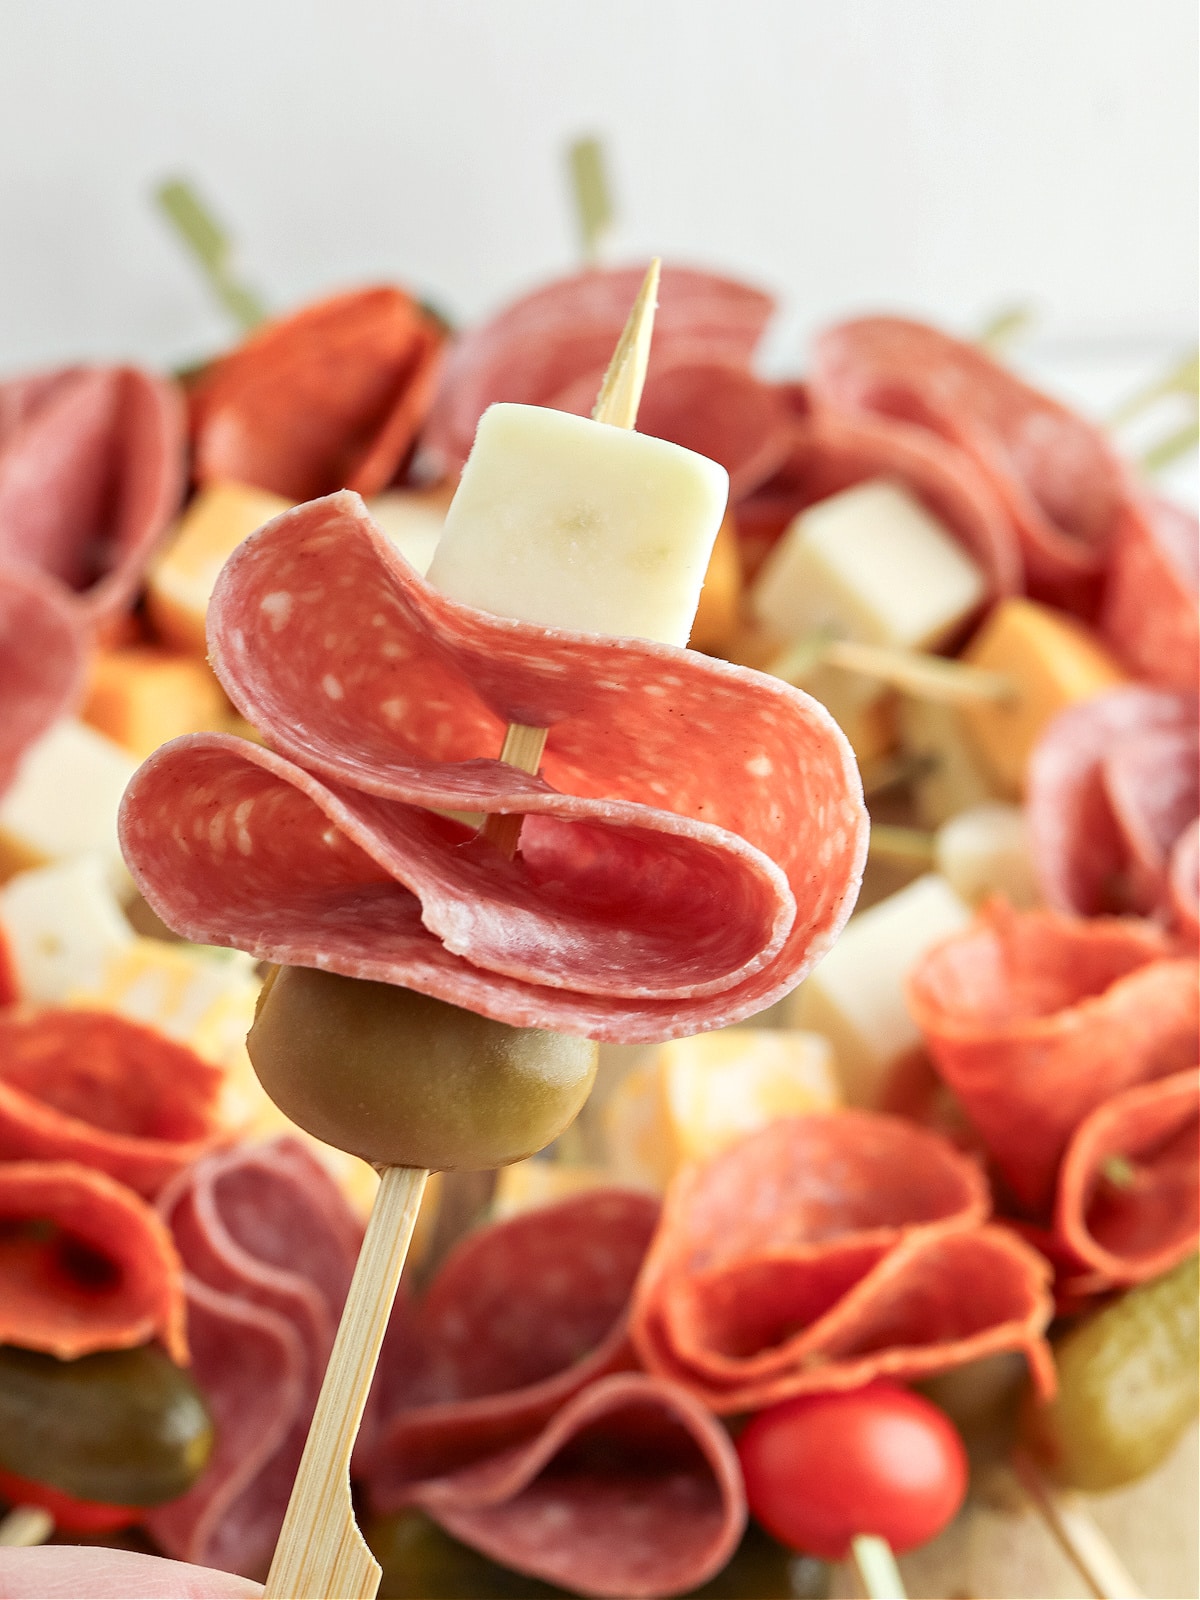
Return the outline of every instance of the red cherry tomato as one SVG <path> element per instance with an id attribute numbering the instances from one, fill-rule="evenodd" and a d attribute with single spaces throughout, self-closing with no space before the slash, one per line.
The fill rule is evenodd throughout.
<path id="1" fill-rule="evenodd" d="M 80 1500 L 47 1486 L 0 1469 L 0 1496 L 12 1506 L 33 1506 L 43 1508 L 53 1517 L 57 1529 L 69 1532 L 94 1533 L 108 1532 L 133 1525 L 145 1517 L 146 1509 Z"/>
<path id="2" fill-rule="evenodd" d="M 944 1414 L 924 1398 L 896 1384 L 880 1381 L 855 1391 L 798 1397 L 755 1415 L 737 1440 L 750 1510 L 757 1520 L 784 1544 L 827 1560 L 844 1559 L 855 1534 L 880 1535 L 899 1553 L 929 1540 L 953 1518 L 967 1491 L 967 1461 L 961 1439 Z"/>

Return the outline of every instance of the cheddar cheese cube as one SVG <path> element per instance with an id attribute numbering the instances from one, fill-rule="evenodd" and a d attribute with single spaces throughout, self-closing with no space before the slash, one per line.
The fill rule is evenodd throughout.
<path id="1" fill-rule="evenodd" d="M 499 1169 L 491 1209 L 493 1219 L 500 1220 L 568 1198 L 595 1188 L 610 1186 L 619 1181 L 609 1168 L 596 1165 L 574 1165 L 542 1157 L 533 1157 Z"/>
<path id="2" fill-rule="evenodd" d="M 84 721 L 142 759 L 168 740 L 186 733 L 225 729 L 233 715 L 221 687 L 205 661 L 193 655 L 186 655 L 150 646 L 136 647 L 98 652 L 91 665 L 87 691 L 81 714 Z"/>
<path id="3" fill-rule="evenodd" d="M 82 722 L 70 718 L 59 721 L 26 752 L 13 783 L 0 799 L 0 883 L 18 872 L 83 855 L 100 857 L 108 880 L 122 901 L 133 891 L 117 840 L 117 812 L 123 792 L 138 765 L 130 753 Z"/>
<path id="4" fill-rule="evenodd" d="M 999 786 L 967 732 L 959 706 L 902 695 L 898 697 L 896 712 L 901 752 L 914 763 L 911 790 L 920 819 L 934 829 L 963 810 L 996 799 Z"/>
<path id="5" fill-rule="evenodd" d="M 205 655 L 205 616 L 220 568 L 241 542 L 263 524 L 291 506 L 292 502 L 259 488 L 234 482 L 215 482 L 200 489 L 182 515 L 173 534 L 151 568 L 147 583 L 147 608 L 160 639 L 189 653 Z"/>
<path id="6" fill-rule="evenodd" d="M 964 661 L 1008 676 L 1014 687 L 1010 699 L 980 700 L 962 708 L 963 723 L 973 743 L 1006 795 L 1015 796 L 1022 792 L 1029 755 L 1047 723 L 1063 709 L 1124 682 L 1127 675 L 1098 639 L 1074 619 L 1054 609 L 1024 598 L 1009 598 L 996 606 L 963 653 Z"/>
<path id="7" fill-rule="evenodd" d="M 892 1068 L 921 1041 L 908 1012 L 905 989 L 907 976 L 920 956 L 934 944 L 966 926 L 971 919 L 971 910 L 942 876 L 930 873 L 850 919 L 836 944 L 793 995 L 787 1013 L 794 1025 L 823 1035 L 831 1044 L 844 1097 L 851 1104 L 870 1107 L 882 1103 Z"/>
<path id="8" fill-rule="evenodd" d="M 716 535 L 688 642 L 692 648 L 712 653 L 724 654 L 739 625 L 742 588 L 742 568 L 739 542 L 732 512 L 727 510 Z"/>

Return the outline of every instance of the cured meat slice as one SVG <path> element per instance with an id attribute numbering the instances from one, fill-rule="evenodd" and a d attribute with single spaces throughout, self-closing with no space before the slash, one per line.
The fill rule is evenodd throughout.
<path id="1" fill-rule="evenodd" d="M 422 441 L 423 447 L 447 473 L 458 472 L 469 454 L 479 417 L 492 402 L 507 401 L 589 411 L 645 273 L 645 266 L 589 271 L 551 283 L 517 300 L 459 340 L 448 361 Z M 732 368 L 746 371 L 774 307 L 771 298 L 750 286 L 708 273 L 668 265 L 663 271 L 645 399 L 676 427 L 702 426 L 710 454 L 721 463 L 731 450 L 746 482 L 753 479 L 743 426 L 733 405 Z M 701 417 L 690 425 L 683 414 L 701 398 Z M 640 431 L 656 433 L 645 411 L 639 418 Z M 756 389 L 752 402 L 761 412 L 765 403 Z M 764 456 L 755 470 L 767 470 Z"/>
<path id="2" fill-rule="evenodd" d="M 1163 1274 L 1196 1250 L 1200 1235 L 1200 1127 L 1200 1079 L 1195 1072 L 1184 1072 L 1130 1088 L 1112 1097 L 1086 1118 L 1072 1139 L 1063 1161 L 1056 1204 L 1055 1231 L 1079 1262 L 1090 1270 L 1092 1290 L 1148 1280 Z"/>
<path id="3" fill-rule="evenodd" d="M 177 1364 L 187 1364 L 182 1273 L 169 1233 L 147 1204 L 122 1184 L 73 1162 L 16 1161 L 0 1164 L 0 1340 L 68 1359 L 104 1349 L 131 1348 L 159 1336 Z"/>
<path id="4" fill-rule="evenodd" d="M 1027 809 L 1032 853 L 1044 897 L 1056 909 L 1084 914 L 1131 910 L 1169 920 L 1173 912 L 1171 876 L 1174 845 L 1200 812 L 1200 735 L 1197 730 L 1198 703 L 1195 695 L 1129 685 L 1104 693 L 1061 712 L 1045 729 L 1030 759 L 1027 784 Z"/>
<path id="5" fill-rule="evenodd" d="M 1138 677 L 1188 693 L 1194 692 L 1200 673 L 1200 527 L 1194 514 L 1158 497 L 1135 497 L 1125 506 L 1117 523 L 1099 624 L 1114 649 Z"/>
<path id="6" fill-rule="evenodd" d="M 902 1379 L 934 1373 L 1002 1349 L 1024 1350 L 1040 1386 L 1053 1387 L 1052 1367 L 1041 1335 L 1051 1313 L 1044 1262 L 1010 1233 L 983 1225 L 989 1206 L 986 1184 L 977 1166 L 938 1136 L 899 1119 L 862 1111 L 783 1119 L 740 1141 L 703 1166 L 683 1170 L 668 1192 L 663 1219 L 636 1291 L 632 1327 L 634 1345 L 649 1371 L 676 1381 L 717 1414 L 754 1410 L 796 1394 L 857 1387 L 883 1374 Z"/>
<path id="7" fill-rule="evenodd" d="M 27 749 L 79 700 L 83 691 L 86 657 L 85 636 L 68 600 L 53 581 L 36 572 L 4 565 L 0 570 L 0 715 L 0 795 L 8 788 Z"/>
<path id="8" fill-rule="evenodd" d="M 1173 849 L 1169 873 L 1169 887 L 1171 906 L 1178 929 L 1186 937 L 1195 940 L 1200 933 L 1200 817 L 1181 834 Z"/>
<path id="9" fill-rule="evenodd" d="M 1116 919 L 1077 920 L 1048 912 L 1016 913 L 998 901 L 987 905 L 973 926 L 936 947 L 918 962 L 910 981 L 910 1005 L 939 1072 L 959 1097 L 1024 1218 L 1049 1225 L 1057 1204 L 1061 1228 L 1071 1216 L 1069 1239 L 1077 1243 L 1084 1230 L 1097 1163 L 1121 1148 L 1107 1143 L 1113 1127 L 1118 1140 L 1128 1135 L 1133 1159 L 1158 1136 L 1151 1112 L 1115 1109 L 1159 1103 L 1156 1096 L 1127 1098 L 1131 1092 L 1191 1070 L 1197 1062 L 1198 1011 L 1194 961 L 1171 958 L 1168 942 L 1154 928 Z M 1146 1230 L 1158 1228 L 1161 1209 L 1154 1183 L 1146 1182 L 1121 1195 L 1122 1229 L 1134 1232 L 1131 1216 L 1141 1209 Z M 1138 1132 L 1142 1117 L 1150 1117 L 1151 1134 Z"/>
<path id="10" fill-rule="evenodd" d="M 220 1070 L 182 1045 L 112 1013 L 65 1010 L 0 1013 L 0 1159 L 72 1160 L 105 1173 L 148 1198 L 208 1147 L 216 1131 L 216 1101 L 222 1078 Z"/>
<path id="11" fill-rule="evenodd" d="M 806 391 L 794 385 L 781 385 L 778 392 L 788 397 L 793 417 L 790 453 L 775 475 L 738 508 L 738 531 L 750 540 L 758 560 L 798 512 L 815 503 L 858 484 L 881 477 L 897 481 L 916 496 L 961 544 L 983 571 L 991 599 L 1021 591 L 1023 584 L 1020 550 L 1002 504 L 974 466 L 954 448 L 922 427 L 886 416 L 812 408 Z"/>
<path id="12" fill-rule="evenodd" d="M 374 1504 L 387 1510 L 402 1502 L 413 1483 L 471 1464 L 537 1432 L 572 1397 L 598 1378 L 633 1364 L 626 1328 L 629 1297 L 658 1219 L 658 1202 L 645 1194 L 599 1189 L 481 1230 L 465 1238 L 446 1262 L 425 1297 L 407 1314 L 394 1319 L 381 1357 L 373 1400 L 373 1438 L 362 1454 Z"/>
<path id="13" fill-rule="evenodd" d="M 266 1568 L 279 1531 L 361 1239 L 361 1228 L 325 1170 L 293 1139 L 209 1155 L 179 1176 L 158 1200 L 187 1270 L 188 1310 L 195 1378 L 215 1417 L 218 1443 L 208 1469 L 188 1493 L 147 1517 L 146 1525 L 169 1555 L 255 1575 Z"/>
<path id="14" fill-rule="evenodd" d="M 503 1021 L 619 1040 L 663 1039 L 741 1019 L 786 993 L 837 936 L 856 895 L 866 840 L 860 785 L 848 744 L 822 706 L 777 681 L 661 644 L 577 634 L 499 618 L 456 604 L 423 583 L 374 526 L 355 497 L 341 495 L 298 508 L 260 529 L 227 564 L 209 611 L 212 660 L 235 704 L 282 755 L 213 734 L 165 745 L 134 777 L 121 812 L 122 845 L 140 888 L 161 917 L 186 937 L 248 949 L 266 959 L 407 985 Z M 430 815 L 430 808 L 525 813 L 520 856 L 511 863 L 460 824 Z M 495 760 L 506 721 L 550 728 L 541 776 L 523 774 Z"/>
<path id="15" fill-rule="evenodd" d="M 0 566 L 30 569 L 54 581 L 79 619 L 90 625 L 110 620 L 128 607 L 154 546 L 180 503 L 184 479 L 184 424 L 181 397 L 173 384 L 131 367 L 75 369 L 16 382 L 16 392 L 7 409 L 11 420 L 0 442 Z"/>
<path id="16" fill-rule="evenodd" d="M 426 1482 L 410 1497 L 453 1535 L 509 1567 L 589 1596 L 654 1597 L 688 1592 L 720 1570 L 733 1554 L 746 1522 L 745 1497 L 735 1451 L 723 1427 L 679 1386 L 637 1374 L 620 1374 L 597 1381 L 565 1404 L 537 1437 L 449 1477 Z"/>
<path id="17" fill-rule="evenodd" d="M 1029 593 L 1088 615 L 1095 609 L 1099 584 L 1129 491 L 1124 471 L 1100 429 L 1023 382 L 977 347 L 920 323 L 877 315 L 828 328 L 815 340 L 809 381 L 816 405 L 836 410 L 876 412 L 927 428 L 963 452 L 997 495 L 1018 535 L 1025 560 Z"/>
<path id="18" fill-rule="evenodd" d="M 323 300 L 255 331 L 245 343 L 206 369 L 189 395 L 196 477 L 202 483 L 226 478 L 253 484 L 297 501 L 346 487 L 371 496 L 391 482 L 408 456 L 431 401 L 444 339 L 439 326 L 407 293 L 393 286 L 376 286 Z"/>

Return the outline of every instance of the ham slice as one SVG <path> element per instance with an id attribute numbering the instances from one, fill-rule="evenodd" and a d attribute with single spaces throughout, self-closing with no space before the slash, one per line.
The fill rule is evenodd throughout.
<path id="1" fill-rule="evenodd" d="M 499 618 L 456 604 L 423 583 L 379 532 L 354 496 L 339 495 L 287 512 L 244 543 L 225 568 L 208 614 L 212 661 L 233 701 L 275 749 L 202 734 L 162 747 L 135 775 L 121 811 L 122 846 L 140 888 L 162 918 L 187 938 L 248 949 L 265 959 L 405 985 L 507 1022 L 621 1041 L 670 1038 L 744 1018 L 789 991 L 838 934 L 857 894 L 866 839 L 860 784 L 848 744 L 822 706 L 778 681 L 665 645 L 579 634 Z M 511 863 L 467 827 L 431 811 L 524 812 L 520 856 Z M 495 760 L 507 721 L 550 728 L 542 773 L 534 778 Z"/>

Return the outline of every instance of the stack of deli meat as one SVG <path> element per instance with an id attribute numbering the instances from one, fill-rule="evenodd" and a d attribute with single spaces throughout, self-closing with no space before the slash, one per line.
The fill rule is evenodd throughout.
<path id="1" fill-rule="evenodd" d="M 767 381 L 754 364 L 774 303 L 753 285 L 667 265 L 638 429 L 705 454 L 729 471 L 730 495 L 683 669 L 646 644 L 535 656 L 524 634 L 449 624 L 401 599 L 386 728 L 371 730 L 361 678 L 329 679 L 326 638 L 370 625 L 380 532 L 421 580 L 483 411 L 501 400 L 589 413 L 643 269 L 594 270 L 549 284 L 457 334 L 394 285 L 347 292 L 264 326 L 181 382 L 131 367 L 77 367 L 0 382 L 0 1418 L 17 1415 L 5 1355 L 30 1351 L 61 1368 L 151 1346 L 188 1380 L 208 1423 L 186 1483 L 129 1498 L 89 1489 L 65 1406 L 49 1457 L 22 1455 L 20 1430 L 0 1429 L 0 1500 L 48 1507 L 63 1539 L 111 1539 L 256 1577 L 266 1571 L 377 1180 L 369 1168 L 295 1130 L 262 1094 L 244 1052 L 262 973 L 250 955 L 272 903 L 309 870 L 296 787 L 359 831 L 403 860 L 412 913 L 390 924 L 389 982 L 419 968 L 472 1007 L 474 949 L 540 1022 L 608 1040 L 594 1102 L 550 1152 L 505 1169 L 455 1221 L 456 1177 L 427 1205 L 355 1457 L 356 1490 L 391 1593 L 647 1595 L 827 1592 L 839 1575 L 781 1550 L 748 1520 L 735 1439 L 746 1419 L 789 1399 L 901 1382 L 943 1404 L 972 1452 L 972 1496 L 952 1528 L 905 1560 L 913 1594 L 1084 1594 L 1034 1517 L 996 1487 L 1012 1444 L 1067 1386 L 1066 1342 L 1127 1306 L 1140 1317 L 1197 1254 L 1199 827 L 1197 520 L 1141 479 L 1102 431 L 971 343 L 901 317 L 863 317 L 824 329 L 795 380 Z M 210 739 L 211 784 L 250 783 L 278 813 L 268 844 L 210 834 L 202 800 L 177 806 L 163 765 L 154 827 L 188 840 L 187 943 L 170 935 L 135 889 L 116 842 L 119 801 L 138 764 L 173 737 L 239 734 L 256 754 L 231 777 Z M 1196 1593 L 1188 1358 L 1154 1380 L 1185 1396 L 1155 1458 L 1116 1465 L 1094 1507 L 1148 1593 Z M 508 694 L 577 730 L 515 787 L 534 822 L 506 872 L 443 847 L 490 784 L 505 723 L 457 686 L 467 668 L 497 704 Z M 251 534 L 284 513 L 337 546 L 337 572 L 303 630 L 284 631 L 269 534 L 209 616 L 221 568 Z M 780 679 L 827 707 L 854 748 L 876 832 L 857 909 L 838 938 L 862 841 L 837 820 L 838 793 Z M 628 823 L 639 806 L 674 853 L 653 924 L 613 940 L 605 874 L 665 870 Z M 226 671 L 254 617 L 287 693 L 261 704 Z M 576 942 L 575 968 L 540 965 L 530 930 L 546 903 Z M 215 911 L 209 888 L 216 859 L 234 862 L 241 900 Z M 761 672 L 750 723 L 723 661 Z M 389 740 L 426 754 L 409 772 L 370 765 Z M 1178 1535 L 1149 1541 L 1136 1526 L 1147 1496 Z M 360 937 L 322 911 L 310 940 Z M 474 760 L 476 788 L 441 780 Z"/>

